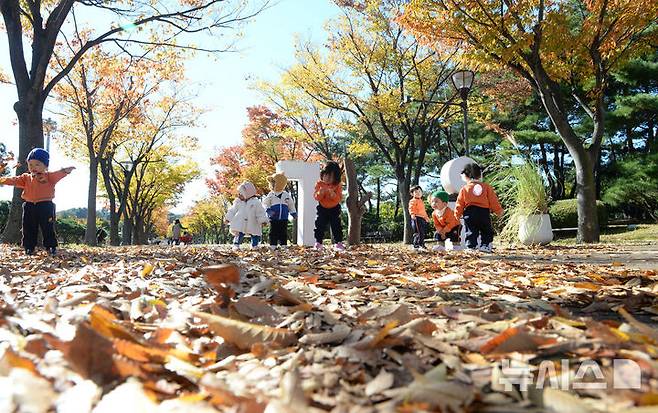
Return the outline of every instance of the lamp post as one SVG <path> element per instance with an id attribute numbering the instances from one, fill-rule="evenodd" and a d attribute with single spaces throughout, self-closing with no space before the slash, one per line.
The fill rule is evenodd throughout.
<path id="1" fill-rule="evenodd" d="M 468 95 L 472 87 L 475 75 L 473 71 L 469 70 L 459 70 L 452 73 L 451 80 L 457 94 L 462 98 L 460 103 L 453 102 L 454 96 L 447 101 L 439 101 L 419 99 L 412 98 L 411 96 L 406 96 L 404 103 L 420 102 L 421 103 L 440 104 L 448 106 L 457 106 L 461 107 L 463 116 L 464 152 L 465 156 L 469 156 L 470 151 L 468 141 L 468 110 L 467 101 Z"/>
<path id="2" fill-rule="evenodd" d="M 454 87 L 459 94 L 462 100 L 460 105 L 463 113 L 463 128 L 464 140 L 465 156 L 469 156 L 468 129 L 468 113 L 467 98 L 473 84 L 474 76 L 474 72 L 470 70 L 459 70 L 454 72 L 451 78 Z"/>

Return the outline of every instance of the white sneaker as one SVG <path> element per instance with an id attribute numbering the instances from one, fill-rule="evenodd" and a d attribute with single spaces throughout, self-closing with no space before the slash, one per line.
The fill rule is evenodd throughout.
<path id="1" fill-rule="evenodd" d="M 239 251 L 240 249 L 240 245 L 238 245 L 234 244 L 233 246 L 232 244 L 232 250 L 235 251 Z"/>
<path id="2" fill-rule="evenodd" d="M 448 250 L 457 251 L 461 251 L 462 249 L 461 245 L 455 244 L 453 244 L 451 248 Z"/>
<path id="3" fill-rule="evenodd" d="M 480 252 L 491 253 L 492 253 L 492 247 L 489 243 L 488 245 L 481 245 L 479 249 Z"/>
<path id="4" fill-rule="evenodd" d="M 339 251 L 345 251 L 345 247 L 343 243 L 341 242 L 339 242 L 334 245 L 334 248 Z"/>
<path id="5" fill-rule="evenodd" d="M 431 249 L 434 251 L 445 251 L 446 249 L 447 248 L 441 245 L 436 245 Z"/>
<path id="6" fill-rule="evenodd" d="M 321 250 L 323 249 L 323 245 L 321 243 L 317 242 L 314 244 L 314 248 L 317 250 Z"/>

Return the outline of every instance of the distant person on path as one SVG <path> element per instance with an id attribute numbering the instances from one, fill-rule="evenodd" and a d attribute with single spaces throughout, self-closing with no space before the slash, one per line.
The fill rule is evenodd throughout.
<path id="1" fill-rule="evenodd" d="M 104 228 L 100 227 L 100 229 L 99 227 L 96 234 L 97 240 L 97 245 L 103 245 L 105 242 L 106 238 L 108 234 L 106 230 Z"/>
<path id="2" fill-rule="evenodd" d="M 295 203 L 290 193 L 285 190 L 288 181 L 286 176 L 281 173 L 277 173 L 268 177 L 270 191 L 263 201 L 263 205 L 266 211 L 270 221 L 269 243 L 271 248 L 279 246 L 287 246 L 288 224 L 288 218 L 290 214 L 295 219 L 297 216 Z"/>
<path id="3" fill-rule="evenodd" d="M 411 223 L 414 231 L 413 240 L 413 247 L 417 250 L 426 250 L 425 240 L 429 219 L 423 199 L 423 190 L 418 184 L 410 189 L 411 198 L 409 202 L 409 213 L 411 217 Z"/>
<path id="4" fill-rule="evenodd" d="M 237 187 L 238 196 L 234 201 L 232 207 L 227 211 L 225 219 L 230 225 L 230 231 L 234 235 L 233 244 L 233 249 L 238 250 L 245 235 L 251 235 L 251 248 L 257 248 L 260 243 L 262 235 L 262 226 L 268 222 L 268 217 L 264 207 L 257 196 L 257 191 L 253 183 L 246 181 Z"/>
<path id="5" fill-rule="evenodd" d="M 320 172 L 320 179 L 316 184 L 314 194 L 314 198 L 320 203 L 317 207 L 317 217 L 315 223 L 315 249 L 323 249 L 322 244 L 327 227 L 330 226 L 335 249 L 341 251 L 345 250 L 343 243 L 343 236 L 341 218 L 341 208 L 340 203 L 342 199 L 341 169 L 338 163 L 334 161 L 328 161 Z"/>
<path id="6" fill-rule="evenodd" d="M 52 201 L 55 196 L 55 185 L 64 177 L 71 173 L 74 167 L 68 167 L 52 172 L 48 172 L 50 154 L 42 148 L 35 148 L 27 155 L 28 172 L 19 176 L 0 178 L 0 185 L 10 185 L 24 189 L 21 196 L 24 201 L 22 219 L 22 245 L 27 255 L 33 255 L 37 244 L 38 231 L 40 227 L 43 237 L 43 243 L 50 255 L 54 256 L 58 245 L 55 230 L 55 205 Z"/>
<path id="7" fill-rule="evenodd" d="M 449 195 L 443 191 L 434 191 L 429 197 L 430 206 L 433 208 L 432 218 L 436 232 L 434 238 L 438 241 L 438 245 L 434 246 L 433 250 L 438 251 L 445 250 L 445 244 L 446 240 L 450 240 L 453 250 L 460 249 L 460 226 L 459 221 L 455 218 L 454 213 L 448 205 Z"/>
<path id="8" fill-rule="evenodd" d="M 188 228 L 182 226 L 179 219 L 176 219 L 172 227 L 172 235 L 173 241 L 175 245 L 180 245 L 181 231 Z"/>
<path id="9" fill-rule="evenodd" d="M 472 163 L 465 166 L 462 172 L 462 179 L 467 183 L 460 191 L 456 202 L 455 211 L 455 218 L 459 220 L 463 215 L 466 234 L 466 248 L 471 251 L 477 250 L 478 236 L 482 237 L 479 250 L 483 252 L 492 252 L 492 246 L 494 233 L 490 215 L 491 211 L 500 217 L 503 215 L 503 209 L 493 188 L 489 185 L 481 181 L 482 173 L 480 166 L 475 163 Z"/>

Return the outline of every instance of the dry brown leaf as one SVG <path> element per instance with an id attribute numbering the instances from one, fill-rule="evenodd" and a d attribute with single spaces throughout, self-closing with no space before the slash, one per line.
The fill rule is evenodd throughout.
<path id="1" fill-rule="evenodd" d="M 282 287 L 279 287 L 276 292 L 275 296 L 273 297 L 276 303 L 283 305 L 303 306 L 307 307 L 311 305 L 292 292 Z"/>
<path id="2" fill-rule="evenodd" d="M 554 338 L 544 337 L 529 334 L 524 327 L 511 327 L 489 340 L 480 347 L 480 352 L 484 354 L 496 353 L 525 352 L 536 351 L 541 346 L 553 344 L 558 341 Z"/>
<path id="3" fill-rule="evenodd" d="M 385 369 L 381 369 L 378 375 L 374 378 L 366 385 L 365 392 L 366 396 L 371 396 L 380 393 L 385 390 L 391 388 L 394 382 L 394 376 L 392 373 L 388 373 Z"/>
<path id="4" fill-rule="evenodd" d="M 272 342 L 285 346 L 291 345 L 297 342 L 297 336 L 290 330 L 243 322 L 223 317 L 201 312 L 195 312 L 194 315 L 200 318 L 209 325 L 210 330 L 223 338 L 227 342 L 235 345 L 242 350 L 250 350 L 251 346 L 257 343 Z"/>
<path id="5" fill-rule="evenodd" d="M 339 324 L 334 326 L 330 332 L 318 333 L 311 333 L 307 334 L 300 338 L 299 342 L 306 344 L 316 345 L 327 344 L 335 344 L 343 342 L 348 336 L 352 330 L 348 325 L 344 324 Z"/>
<path id="6" fill-rule="evenodd" d="M 200 270 L 204 275 L 206 282 L 210 285 L 214 287 L 220 284 L 240 284 L 240 270 L 235 264 L 220 264 L 201 268 Z"/>

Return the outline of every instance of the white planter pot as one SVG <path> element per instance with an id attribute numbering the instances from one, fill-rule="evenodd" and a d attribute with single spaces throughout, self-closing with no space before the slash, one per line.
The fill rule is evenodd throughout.
<path id="1" fill-rule="evenodd" d="M 521 243 L 525 245 L 545 245 L 551 242 L 553 238 L 552 228 L 549 214 L 537 214 L 520 218 L 518 236 Z"/>

